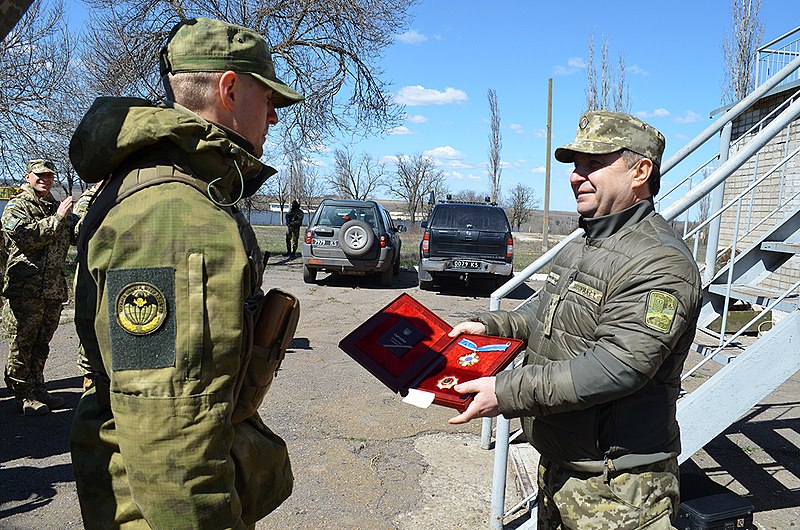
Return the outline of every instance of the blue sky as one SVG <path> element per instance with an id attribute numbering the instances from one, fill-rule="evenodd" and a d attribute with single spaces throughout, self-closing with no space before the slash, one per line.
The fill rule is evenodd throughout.
<path id="1" fill-rule="evenodd" d="M 367 152 L 390 163 L 397 154 L 427 153 L 435 158 L 453 192 L 469 188 L 483 193 L 491 188 L 486 169 L 489 143 L 489 113 L 487 89 L 496 90 L 502 125 L 502 188 L 507 191 L 520 182 L 533 188 L 540 200 L 543 196 L 546 152 L 547 80 L 553 78 L 553 149 L 572 140 L 579 116 L 585 107 L 586 66 L 589 33 L 594 33 L 595 59 L 599 65 L 601 38 L 609 38 L 609 60 L 616 63 L 619 54 L 624 52 L 632 112 L 662 131 L 667 139 L 665 159 L 710 124 L 709 112 L 720 107 L 723 66 L 721 47 L 724 33 L 731 30 L 730 0 L 672 0 L 668 2 L 564 0 L 560 1 L 524 0 L 424 0 L 414 8 L 410 28 L 386 51 L 382 64 L 396 99 L 406 105 L 406 120 L 398 129 L 353 143 L 351 137 L 344 140 L 354 153 Z M 762 0 L 760 16 L 766 42 L 800 26 L 796 0 Z M 552 160 L 550 208 L 557 210 L 574 211 L 574 203 L 568 180 L 569 166 Z M 712 154 L 710 146 L 668 175 L 661 189 L 668 189 Z M 330 151 L 345 144 L 330 143 L 314 160 L 323 176 L 331 171 Z M 79 0 L 69 0 L 72 23 L 78 26 L 87 13 Z"/>
<path id="2" fill-rule="evenodd" d="M 586 66 L 589 33 L 595 34 L 595 62 L 599 63 L 601 37 L 609 38 L 609 57 L 615 63 L 620 52 L 626 55 L 626 83 L 630 88 L 631 111 L 663 132 L 667 139 L 665 159 L 710 124 L 709 112 L 721 107 L 722 47 L 724 31 L 730 31 L 730 0 L 673 0 L 661 3 L 634 1 L 523 1 L 425 0 L 417 7 L 410 27 L 387 51 L 383 65 L 396 97 L 406 105 L 407 118 L 402 127 L 383 136 L 351 144 L 353 152 L 367 151 L 380 158 L 424 152 L 435 157 L 452 190 L 473 189 L 481 192 L 490 189 L 486 168 L 489 138 L 487 89 L 496 90 L 502 123 L 502 187 L 507 190 L 522 181 L 543 198 L 546 152 L 547 80 L 553 78 L 553 148 L 571 141 L 585 102 Z M 774 39 L 800 24 L 791 14 L 797 12 L 797 0 L 763 0 L 761 11 L 765 42 Z M 552 160 L 550 208 L 557 210 L 575 210 L 567 178 L 569 166 Z M 663 184 L 670 187 L 699 164 L 678 167 Z"/>

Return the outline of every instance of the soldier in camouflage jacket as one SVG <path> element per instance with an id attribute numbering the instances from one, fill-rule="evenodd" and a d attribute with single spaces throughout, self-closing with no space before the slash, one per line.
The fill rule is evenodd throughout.
<path id="1" fill-rule="evenodd" d="M 76 217 L 70 213 L 73 197 L 69 196 L 59 204 L 50 193 L 56 171 L 53 162 L 38 159 L 28 162 L 22 191 L 12 198 L 5 207 L 0 221 L 7 255 L 3 285 L 3 295 L 7 301 L 3 308 L 3 321 L 10 350 L 5 369 L 6 384 L 14 394 L 24 413 L 30 415 L 46 414 L 51 409 L 62 405 L 64 399 L 48 394 L 44 381 L 44 366 L 49 353 L 49 343 L 58 325 L 63 303 L 68 295 L 64 269 L 68 248 L 73 239 Z"/>
<path id="2" fill-rule="evenodd" d="M 251 196 L 276 171 L 260 162 L 268 127 L 278 122 L 275 108 L 299 102 L 303 97 L 277 79 L 265 39 L 252 30 L 210 19 L 190 19 L 175 26 L 161 54 L 162 75 L 176 103 L 155 104 L 136 98 L 99 98 L 86 113 L 70 143 L 70 159 L 83 181 L 104 183 L 84 218 L 79 239 L 75 322 L 95 379 L 77 406 L 69 444 L 84 524 L 88 530 L 112 528 L 186 530 L 251 528 L 292 493 L 293 480 L 286 444 L 263 423 L 258 413 L 234 423 L 235 389 L 246 351 L 253 346 L 253 314 L 262 294 L 263 257 L 247 219 L 233 206 L 239 198 Z M 191 99 L 191 94 L 203 94 L 206 100 Z"/>
<path id="3" fill-rule="evenodd" d="M 660 180 L 658 169 L 665 144 L 662 134 L 634 116 L 602 110 L 583 114 L 573 143 L 557 149 L 554 156 L 561 162 L 575 162 L 570 178 L 585 236 L 571 242 L 556 255 L 545 285 L 536 297 L 515 310 L 481 313 L 473 321 L 457 325 L 453 333 L 467 332 L 514 337 L 528 341 L 524 367 L 457 385 L 457 392 L 478 394 L 466 412 L 450 421 L 457 424 L 477 416 L 520 417 L 527 437 L 540 454 L 538 527 L 577 530 L 596 528 L 670 530 L 672 517 L 677 514 L 679 487 L 677 456 L 680 452 L 679 428 L 675 417 L 681 371 L 693 339 L 700 306 L 700 275 L 689 248 L 654 208 L 652 198 L 658 191 Z"/>

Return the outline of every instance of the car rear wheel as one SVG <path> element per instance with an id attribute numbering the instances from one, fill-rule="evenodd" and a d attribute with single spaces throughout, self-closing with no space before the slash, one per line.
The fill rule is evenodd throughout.
<path id="1" fill-rule="evenodd" d="M 364 255 L 368 253 L 372 247 L 375 240 L 375 235 L 370 225 L 360 220 L 350 220 L 343 224 L 339 231 L 338 238 L 342 250 L 348 255 L 356 257 Z"/>
<path id="2" fill-rule="evenodd" d="M 316 280 L 317 270 L 304 265 L 303 268 L 303 279 L 305 283 L 315 283 Z"/>
<path id="3" fill-rule="evenodd" d="M 400 274 L 400 258 L 399 253 L 395 262 L 394 261 L 393 270 L 393 274 L 396 276 Z"/>

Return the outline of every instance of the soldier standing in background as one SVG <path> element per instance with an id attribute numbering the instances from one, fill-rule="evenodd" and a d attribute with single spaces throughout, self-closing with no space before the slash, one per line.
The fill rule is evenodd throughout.
<path id="1" fill-rule="evenodd" d="M 44 380 L 44 366 L 49 353 L 49 344 L 58 326 L 63 304 L 68 296 L 64 267 L 68 249 L 73 237 L 76 218 L 71 212 L 73 200 L 69 195 L 59 204 L 50 192 L 53 185 L 56 169 L 52 162 L 40 158 L 28 162 L 22 191 L 10 200 L 3 211 L 1 223 L 4 242 L 8 254 L 3 285 L 3 295 L 6 301 L 3 307 L 3 321 L 9 347 L 9 353 L 5 369 L 5 381 L 25 415 L 42 415 L 63 405 L 63 399 L 48 393 Z"/>
<path id="2" fill-rule="evenodd" d="M 79 233 L 83 220 L 100 187 L 99 182 L 87 188 L 75 202 L 73 208 L 73 212 L 78 219 L 77 225 L 75 229 L 76 234 Z M 92 370 L 84 349 L 80 343 L 77 355 L 77 364 L 83 375 L 83 382 L 82 386 L 84 391 L 88 389 L 92 382 L 91 375 Z M 77 280 L 77 273 L 74 278 Z"/>
<path id="3" fill-rule="evenodd" d="M 297 200 L 293 200 L 289 211 L 285 216 L 285 223 L 287 227 L 286 242 L 287 251 L 286 255 L 293 259 L 296 255 L 300 228 L 303 222 L 304 214 Z"/>

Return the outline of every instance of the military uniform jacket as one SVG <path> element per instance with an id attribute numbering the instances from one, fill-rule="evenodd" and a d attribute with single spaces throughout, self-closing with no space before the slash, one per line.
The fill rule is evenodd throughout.
<path id="1" fill-rule="evenodd" d="M 7 297 L 19 297 L 42 298 L 63 301 L 67 300 L 68 295 L 64 269 L 67 253 L 72 240 L 76 217 L 71 214 L 64 218 L 57 214 L 58 204 L 50 193 L 40 198 L 29 184 L 24 183 L 21 191 L 8 202 L 4 210 L 0 221 L 7 252 L 7 261 L 2 294 Z"/>
<path id="2" fill-rule="evenodd" d="M 156 106 L 138 99 L 98 98 L 74 135 L 69 154 L 80 176 L 89 182 L 111 175 L 85 216 L 79 243 L 79 267 L 76 294 L 76 326 L 98 382 L 77 406 L 71 439 L 73 463 L 86 528 L 127 528 L 194 529 L 245 528 L 274 509 L 291 493 L 292 476 L 285 444 L 256 415 L 234 426 L 231 417 L 241 357 L 251 335 L 252 307 L 259 298 L 263 260 L 251 229 L 242 216 L 221 205 L 233 202 L 243 182 L 246 196 L 256 190 L 273 171 L 231 142 L 229 133 L 181 107 Z"/>
<path id="3" fill-rule="evenodd" d="M 302 225 L 304 214 L 302 210 L 298 208 L 296 209 L 292 208 L 286 215 L 286 225 L 290 228 L 294 229 L 298 229 Z"/>
<path id="4" fill-rule="evenodd" d="M 594 219 L 581 219 L 586 235 L 568 244 L 556 257 L 544 287 L 536 298 L 513 312 L 500 311 L 481 314 L 478 319 L 487 325 L 487 333 L 528 339 L 525 366 L 497 375 L 496 392 L 501 413 L 507 417 L 523 417 L 524 430 L 537 450 L 557 462 L 578 470 L 624 469 L 662 460 L 680 453 L 679 431 L 675 416 L 681 370 L 693 339 L 700 301 L 700 280 L 697 266 L 688 249 L 662 217 L 655 213 L 651 201 L 644 201 L 618 213 Z"/>

